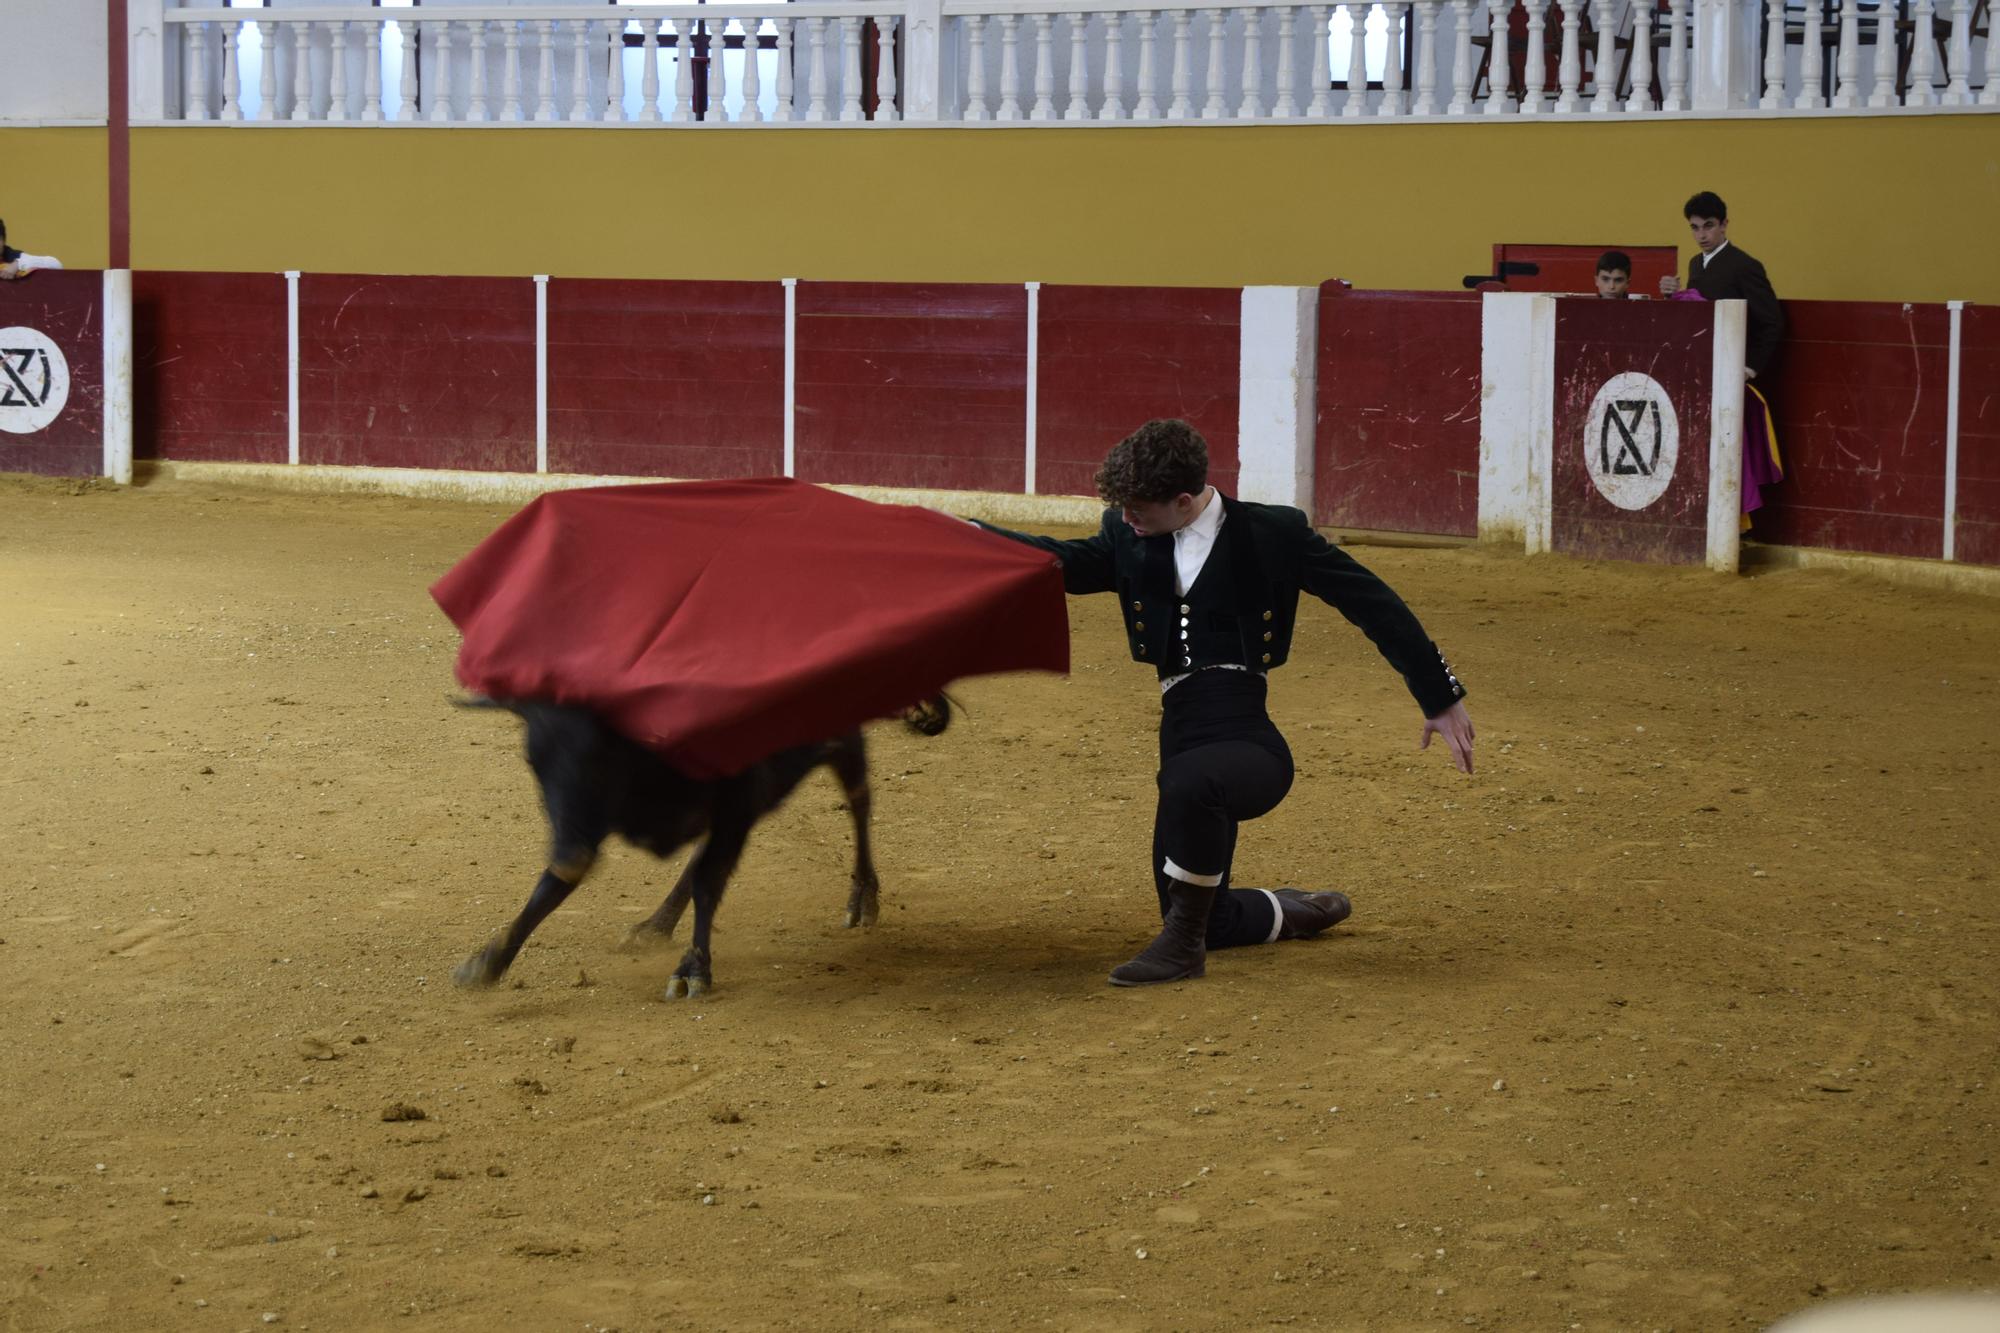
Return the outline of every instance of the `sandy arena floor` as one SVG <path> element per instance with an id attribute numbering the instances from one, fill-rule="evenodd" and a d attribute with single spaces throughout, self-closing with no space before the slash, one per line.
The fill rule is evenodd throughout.
<path id="1" fill-rule="evenodd" d="M 970 716 L 933 742 L 884 726 L 874 741 L 884 920 L 871 934 L 840 928 L 850 841 L 835 784 L 819 776 L 755 838 L 717 932 L 717 992 L 694 1002 L 659 998 L 677 951 L 628 957 L 613 946 L 671 885 L 671 869 L 619 847 L 492 994 L 454 990 L 450 969 L 519 908 L 541 864 L 543 828 L 512 718 L 449 708 L 455 637 L 424 589 L 505 515 L 490 506 L 158 486 L 129 490 L 0 479 L 1 958 L 7 1039 L 0 1080 L 0 1329 L 1004 1329 L 1455 1328 L 1580 1330 L 1753 1327 L 1832 1294 L 2000 1284 L 2000 911 L 1994 888 L 2000 603 L 1807 572 L 1740 579 L 1459 551 L 1359 550 L 1420 612 L 1470 687 L 1481 749 L 1474 779 L 1413 748 L 1421 721 L 1399 682 L 1334 612 L 1312 606 L 1273 700 L 1302 774 L 1286 806 L 1245 832 L 1240 882 L 1346 888 L 1357 915 L 1332 938 L 1212 956 L 1205 982 L 1125 992 L 1103 981 L 1155 928 L 1145 865 L 1156 696 L 1103 601 L 1075 602 L 1076 674 L 965 683 Z"/>

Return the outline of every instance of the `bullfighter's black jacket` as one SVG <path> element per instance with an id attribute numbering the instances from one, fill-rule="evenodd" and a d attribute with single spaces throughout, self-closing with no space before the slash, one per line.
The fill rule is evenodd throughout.
<path id="1" fill-rule="evenodd" d="M 1187 595 L 1177 597 L 1173 535 L 1137 536 L 1115 508 L 1104 511 L 1098 534 L 1081 540 L 1061 540 L 984 525 L 994 532 L 1055 554 L 1061 562 L 1066 590 L 1074 595 L 1116 591 L 1134 660 L 1155 666 L 1161 678 L 1228 663 L 1264 672 L 1287 661 L 1301 590 L 1325 601 L 1363 631 L 1400 675 L 1427 718 L 1444 712 L 1467 693 L 1407 605 L 1383 581 L 1319 534 L 1299 509 L 1237 500 L 1216 492 L 1226 514 L 1215 547 Z"/>
<path id="2" fill-rule="evenodd" d="M 1690 260 L 1687 286 L 1709 300 L 1742 299 L 1747 302 L 1746 363 L 1760 378 L 1766 376 L 1774 366 L 1785 330 L 1785 317 L 1762 263 L 1732 243 L 1708 258 L 1697 252 Z"/>

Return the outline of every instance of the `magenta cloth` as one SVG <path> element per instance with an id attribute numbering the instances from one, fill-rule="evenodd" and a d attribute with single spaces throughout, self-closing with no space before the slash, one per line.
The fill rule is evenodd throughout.
<path id="1" fill-rule="evenodd" d="M 917 703 L 959 677 L 1028 668 L 1066 673 L 1069 663 L 1067 606 L 1058 562 L 1049 555 L 932 510 L 876 504 L 786 478 L 578 489 L 541 496 L 501 526 L 432 586 L 432 595 L 464 636 L 455 674 L 464 688 L 497 699 L 535 699 L 587 706 L 694 777 L 722 777 L 789 746 L 825 739 Z"/>

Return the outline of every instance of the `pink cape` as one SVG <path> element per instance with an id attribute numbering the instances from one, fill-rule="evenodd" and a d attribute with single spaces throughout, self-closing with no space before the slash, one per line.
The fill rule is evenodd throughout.
<path id="1" fill-rule="evenodd" d="M 587 488 L 544 495 L 502 525 L 431 587 L 432 596 L 464 636 L 455 674 L 464 688 L 499 700 L 532 699 L 583 705 L 694 777 L 726 776 L 783 748 L 828 738 L 921 701 L 960 676 L 1025 669 L 1068 671 L 1068 612 L 1058 562 L 1049 555 L 931 510 L 876 504 L 786 478 Z"/>

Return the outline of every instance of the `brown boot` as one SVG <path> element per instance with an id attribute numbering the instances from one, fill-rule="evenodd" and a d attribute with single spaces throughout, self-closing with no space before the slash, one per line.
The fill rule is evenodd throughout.
<path id="1" fill-rule="evenodd" d="M 1280 939 L 1311 938 L 1346 919 L 1351 913 L 1351 903 L 1345 894 L 1335 891 L 1310 892 L 1289 888 L 1273 890 L 1281 911 Z"/>
<path id="2" fill-rule="evenodd" d="M 1199 978 L 1205 974 L 1205 928 L 1217 888 L 1180 883 L 1171 890 L 1169 908 L 1160 933 L 1138 956 L 1110 972 L 1110 984 L 1128 987 Z"/>

